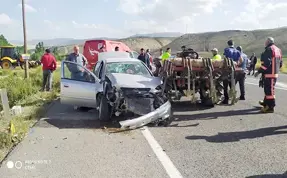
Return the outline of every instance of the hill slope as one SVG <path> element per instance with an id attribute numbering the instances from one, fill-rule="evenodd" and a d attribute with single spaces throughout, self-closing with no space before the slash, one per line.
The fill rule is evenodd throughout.
<path id="1" fill-rule="evenodd" d="M 138 51 L 142 48 L 146 49 L 150 49 L 151 51 L 158 50 L 158 49 L 171 43 L 175 38 L 173 37 L 154 37 L 156 38 L 148 37 L 132 37 L 128 38 L 115 40 L 125 43 L 128 46 L 133 50 Z M 72 52 L 73 45 L 69 45 L 65 46 L 59 46 L 60 53 L 64 54 Z M 82 52 L 83 46 L 84 41 L 83 41 L 79 43 L 78 44 L 80 48 L 80 52 Z"/>
<path id="2" fill-rule="evenodd" d="M 236 46 L 241 45 L 244 51 L 249 55 L 254 51 L 258 56 L 263 52 L 264 48 L 264 43 L 267 37 L 270 36 L 274 37 L 277 46 L 282 49 L 282 54 L 287 54 L 287 40 L 286 42 L 287 34 L 287 28 L 275 28 L 277 29 L 256 30 L 252 31 L 230 30 L 228 31 L 212 32 L 193 34 L 186 34 L 182 36 L 177 38 L 169 44 L 163 47 L 165 49 L 169 47 L 174 51 L 181 50 L 181 46 L 185 45 L 187 48 L 191 48 L 197 51 L 210 51 L 211 49 L 216 47 L 221 53 L 227 45 L 226 42 L 230 39 L 234 40 Z"/>

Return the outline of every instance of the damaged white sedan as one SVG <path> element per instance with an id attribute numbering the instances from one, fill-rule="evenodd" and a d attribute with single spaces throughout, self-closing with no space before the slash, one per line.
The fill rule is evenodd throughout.
<path id="1" fill-rule="evenodd" d="M 171 121 L 171 105 L 167 98 L 163 94 L 159 87 L 162 82 L 160 78 L 154 77 L 152 73 L 144 63 L 134 58 L 113 58 L 99 59 L 92 72 L 81 65 L 67 61 L 62 62 L 61 71 L 61 103 L 82 107 L 98 108 L 99 120 L 107 121 L 111 120 L 115 117 L 129 113 L 134 113 L 137 117 L 119 122 L 122 129 L 132 129 L 140 127 L 150 123 L 165 125 L 168 125 Z"/>

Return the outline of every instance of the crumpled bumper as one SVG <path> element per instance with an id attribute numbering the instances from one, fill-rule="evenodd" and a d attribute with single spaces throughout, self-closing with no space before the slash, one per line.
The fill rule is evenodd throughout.
<path id="1" fill-rule="evenodd" d="M 164 120 L 170 117 L 171 115 L 171 104 L 168 100 L 167 102 L 157 109 L 145 115 L 141 116 L 140 117 L 128 120 L 120 121 L 121 129 L 134 129 L 140 127 L 141 127 L 157 120 L 160 119 Z"/>

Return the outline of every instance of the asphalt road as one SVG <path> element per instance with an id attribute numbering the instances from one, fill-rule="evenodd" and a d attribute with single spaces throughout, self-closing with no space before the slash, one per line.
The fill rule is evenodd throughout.
<path id="1" fill-rule="evenodd" d="M 276 88 L 277 106 L 274 114 L 258 114 L 258 100 L 263 99 L 263 89 L 259 88 L 257 79 L 248 78 L 246 84 L 247 95 L 245 101 L 240 101 L 232 106 L 219 106 L 209 109 L 183 102 L 174 105 L 174 115 L 176 119 L 169 127 L 148 127 L 127 132 L 113 133 L 114 129 L 101 129 L 106 124 L 100 124 L 96 119 L 95 111 L 83 112 L 75 111 L 72 107 L 62 105 L 56 102 L 49 111 L 46 118 L 42 118 L 29 134 L 10 154 L 0 167 L 0 178 L 47 178 L 74 177 L 83 178 L 87 177 L 100 178 L 166 178 L 170 177 L 203 178 L 215 178 L 274 177 L 287 177 L 287 93 L 287 76 L 281 74 Z M 13 168 L 6 167 L 9 160 L 15 164 Z"/>

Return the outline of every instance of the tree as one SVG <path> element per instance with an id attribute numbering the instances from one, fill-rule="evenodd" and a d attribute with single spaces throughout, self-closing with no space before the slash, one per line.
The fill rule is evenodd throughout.
<path id="1" fill-rule="evenodd" d="M 35 53 L 44 53 L 45 49 L 44 47 L 44 43 L 43 42 L 39 42 L 36 46 L 35 49 Z"/>
<path id="2" fill-rule="evenodd" d="M 24 52 L 24 46 L 16 46 L 16 50 L 19 54 L 23 54 Z"/>
<path id="3" fill-rule="evenodd" d="M 63 57 L 64 56 L 60 55 L 60 52 L 58 47 L 53 47 L 53 48 L 52 52 L 56 59 L 56 60 L 61 61 Z"/>
<path id="4" fill-rule="evenodd" d="M 40 43 L 36 44 L 35 48 L 35 52 L 31 55 L 31 60 L 40 60 L 41 56 L 43 55 L 45 50 L 44 45 L 44 43 L 42 42 L 38 42 Z"/>
<path id="5" fill-rule="evenodd" d="M 4 37 L 5 36 L 1 34 L 0 37 L 0 46 L 12 45 L 8 42 L 8 40 Z"/>

